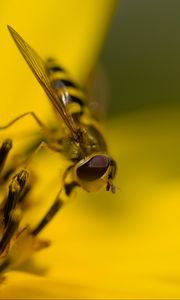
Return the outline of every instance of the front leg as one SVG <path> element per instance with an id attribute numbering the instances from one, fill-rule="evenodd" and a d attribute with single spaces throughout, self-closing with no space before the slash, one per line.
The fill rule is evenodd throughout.
<path id="1" fill-rule="evenodd" d="M 62 182 L 62 187 L 55 200 L 45 215 L 39 223 L 31 232 L 34 236 L 38 235 L 44 228 L 53 218 L 56 214 L 64 205 L 68 200 L 68 199 L 71 195 L 74 189 L 74 188 L 78 186 L 78 183 L 74 181 L 72 181 L 69 183 L 66 182 L 67 177 L 69 173 L 74 166 L 71 166 L 65 171 Z"/>

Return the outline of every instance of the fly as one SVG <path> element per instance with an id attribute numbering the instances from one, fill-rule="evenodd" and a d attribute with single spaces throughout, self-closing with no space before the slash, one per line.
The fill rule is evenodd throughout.
<path id="1" fill-rule="evenodd" d="M 47 141 L 43 142 L 43 144 L 54 151 L 62 153 L 70 163 L 70 166 L 64 171 L 62 187 L 55 200 L 39 224 L 32 230 L 32 234 L 36 236 L 52 218 L 64 203 L 63 196 L 69 197 L 76 186 L 90 192 L 98 191 L 104 185 L 107 191 L 115 192 L 115 188 L 113 181 L 116 171 L 116 164 L 112 157 L 108 154 L 106 143 L 100 129 L 99 123 L 92 113 L 88 105 L 85 94 L 75 82 L 68 76 L 67 72 L 52 59 L 44 60 L 39 56 L 33 48 L 26 43 L 23 39 L 12 27 L 8 26 L 9 31 L 16 45 L 33 73 L 47 95 L 58 118 L 59 122 L 65 129 L 63 136 L 59 141 L 55 136 L 52 130 L 44 125 L 34 112 L 27 112 L 17 117 L 8 124 L 0 129 L 4 129 L 10 126 L 23 117 L 27 115 L 31 115 L 43 131 Z M 71 175 L 71 182 L 67 181 L 68 175 Z"/>

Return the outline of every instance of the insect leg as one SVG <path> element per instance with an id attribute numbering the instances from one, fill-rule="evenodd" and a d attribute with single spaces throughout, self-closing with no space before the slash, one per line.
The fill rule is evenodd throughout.
<path id="1" fill-rule="evenodd" d="M 43 148 L 47 148 L 55 152 L 62 152 L 61 140 L 53 143 L 40 140 L 32 149 L 28 148 L 24 150 L 24 155 L 23 153 L 14 160 L 13 164 L 5 173 L 4 172 L 0 178 L 0 183 L 5 183 L 14 172 L 17 167 L 24 166 L 27 168 L 27 166 L 35 155 Z M 8 140 L 5 140 L 0 148 L 0 174 L 3 168 L 9 152 L 12 147 L 12 140 L 10 139 L 6 139 Z M 20 160 L 18 159 L 21 158 Z"/>
<path id="2" fill-rule="evenodd" d="M 71 194 L 74 188 L 78 186 L 78 184 L 77 183 L 73 181 L 70 183 L 65 183 L 66 178 L 69 172 L 73 167 L 74 166 L 70 166 L 66 171 L 64 174 L 63 179 L 63 184 L 62 188 L 58 194 L 55 200 L 43 218 L 40 222 L 31 232 L 34 236 L 38 235 L 42 230 L 52 219 L 56 214 L 63 206 L 66 202 L 67 201 L 63 198 L 66 197 L 70 197 Z M 65 195 L 62 196 L 62 192 L 64 191 Z"/>
<path id="3" fill-rule="evenodd" d="M 43 148 L 49 149 L 55 152 L 59 152 L 59 154 L 62 150 L 59 144 L 57 143 L 50 143 L 43 141 L 42 140 L 39 144 L 31 154 L 26 160 L 24 163 L 26 168 L 27 168 L 30 163 L 35 155 Z"/>
<path id="4" fill-rule="evenodd" d="M 31 234 L 35 236 L 39 234 L 40 230 L 41 232 L 42 230 L 51 220 L 60 209 L 62 207 L 63 203 L 63 201 L 57 196 L 56 200 L 54 202 L 43 218 L 37 226 L 32 230 Z"/>
<path id="5" fill-rule="evenodd" d="M 41 129 L 44 133 L 49 139 L 54 140 L 53 134 L 52 133 L 43 123 L 37 116 L 34 112 L 28 112 L 24 113 L 20 115 L 11 121 L 7 124 L 3 126 L 0 126 L 0 130 L 3 130 L 8 128 L 18 121 L 19 120 L 23 118 L 28 115 L 32 116 L 33 118 L 40 127 Z"/>

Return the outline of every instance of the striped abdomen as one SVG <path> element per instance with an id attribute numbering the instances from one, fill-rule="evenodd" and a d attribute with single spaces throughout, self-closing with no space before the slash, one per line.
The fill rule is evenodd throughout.
<path id="1" fill-rule="evenodd" d="M 57 92 L 57 93 L 60 97 L 61 100 L 66 108 L 70 107 L 70 110 L 73 104 L 76 104 L 70 112 L 73 116 L 75 114 L 80 116 L 82 115 L 84 111 L 85 101 L 85 95 L 81 89 L 74 81 L 70 79 L 66 71 L 58 65 L 57 64 L 53 59 L 48 59 L 46 63 L 46 66 L 47 70 L 51 83 L 53 87 Z"/>
<path id="2" fill-rule="evenodd" d="M 51 83 L 51 84 L 56 91 L 59 96 L 60 105 L 62 105 L 62 101 L 68 112 L 81 129 L 83 129 L 81 140 L 81 147 L 77 149 L 72 149 L 72 145 L 67 143 L 69 140 L 65 139 L 66 143 L 65 145 L 66 149 L 62 152 L 66 153 L 67 157 L 74 161 L 78 161 L 83 158 L 94 153 L 100 152 L 107 153 L 107 148 L 106 143 L 101 132 L 100 126 L 98 121 L 94 118 L 87 104 L 85 95 L 78 85 L 74 81 L 70 79 L 67 73 L 60 66 L 56 64 L 54 60 L 50 59 L 46 63 L 47 70 Z M 71 139 L 69 142 L 71 143 Z"/>

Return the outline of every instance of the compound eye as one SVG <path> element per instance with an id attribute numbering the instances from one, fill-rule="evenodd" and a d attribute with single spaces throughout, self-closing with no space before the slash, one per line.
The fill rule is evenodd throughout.
<path id="1" fill-rule="evenodd" d="M 105 174 L 107 170 L 109 165 L 109 161 L 108 157 L 102 155 L 98 155 L 94 157 L 90 159 L 90 160 L 79 167 L 77 169 L 77 176 L 82 180 L 92 181 L 96 180 L 100 178 Z"/>

